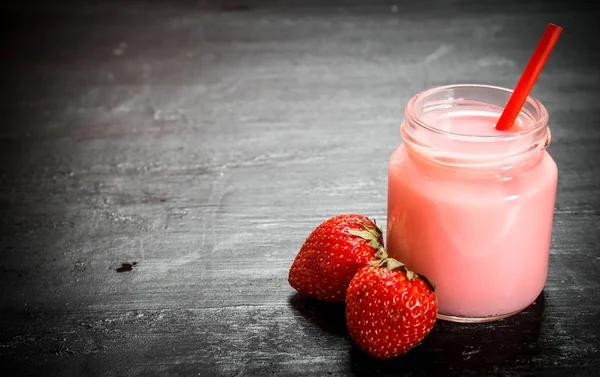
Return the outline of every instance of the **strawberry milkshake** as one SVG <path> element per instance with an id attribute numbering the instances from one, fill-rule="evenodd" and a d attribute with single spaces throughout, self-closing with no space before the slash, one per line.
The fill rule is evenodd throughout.
<path id="1" fill-rule="evenodd" d="M 557 166 L 546 150 L 550 140 L 547 112 L 541 103 L 529 97 L 515 123 L 508 131 L 497 131 L 495 125 L 511 93 L 508 89 L 478 85 L 455 85 L 428 90 L 409 100 L 401 132 L 404 142 L 393 152 L 389 164 L 387 250 L 391 256 L 405 263 L 409 269 L 424 275 L 435 284 L 439 305 L 439 318 L 458 322 L 479 322 L 495 320 L 515 314 L 530 305 L 542 291 L 547 276 L 553 212 L 557 182 Z"/>

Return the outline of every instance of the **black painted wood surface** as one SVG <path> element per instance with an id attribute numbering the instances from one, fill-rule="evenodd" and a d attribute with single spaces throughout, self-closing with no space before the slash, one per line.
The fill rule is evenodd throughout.
<path id="1" fill-rule="evenodd" d="M 4 375 L 81 375 L 320 376 L 457 375 L 461 376 L 598 375 L 600 330 L 600 97 L 598 2 L 453 1 L 429 2 L 297 2 L 227 3 L 210 1 L 68 2 L 16 3 L 2 5 L 0 173 L 0 361 Z M 541 297 L 523 313 L 493 324 L 467 325 L 440 322 L 422 344 L 403 356 L 384 362 L 371 360 L 352 345 L 345 327 L 342 306 L 328 305 L 295 294 L 287 283 L 287 269 L 311 229 L 329 216 L 350 211 L 364 213 L 385 224 L 388 156 L 400 141 L 398 130 L 406 100 L 421 90 L 442 84 L 471 82 L 513 87 L 548 21 L 563 25 L 564 31 L 532 94 L 549 108 L 553 138 L 550 150 L 560 169 L 548 281 Z"/>

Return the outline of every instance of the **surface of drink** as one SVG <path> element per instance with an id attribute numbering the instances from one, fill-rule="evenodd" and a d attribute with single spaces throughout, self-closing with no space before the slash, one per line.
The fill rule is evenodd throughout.
<path id="1" fill-rule="evenodd" d="M 391 256 L 402 261 L 411 269 L 426 276 L 435 283 L 441 318 L 470 322 L 498 319 L 522 310 L 534 301 L 542 290 L 547 276 L 549 251 L 557 178 L 557 166 L 544 148 L 535 144 L 535 137 L 527 134 L 536 121 L 523 114 L 509 131 L 497 131 L 494 127 L 502 108 L 475 106 L 455 107 L 442 107 L 424 112 L 419 118 L 421 125 L 413 130 L 412 141 L 401 144 L 392 154 L 389 165 L 387 248 Z M 463 137 L 477 139 L 464 142 Z"/>

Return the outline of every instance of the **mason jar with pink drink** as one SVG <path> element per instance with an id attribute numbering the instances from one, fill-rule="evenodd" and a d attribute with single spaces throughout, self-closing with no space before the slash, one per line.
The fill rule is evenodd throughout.
<path id="1" fill-rule="evenodd" d="M 403 262 L 412 270 L 425 276 L 435 283 L 439 306 L 438 318 L 460 322 L 481 322 L 501 319 L 521 311 L 534 302 L 543 289 L 547 277 L 553 215 L 557 183 L 557 166 L 547 150 L 551 138 L 548 112 L 542 103 L 528 95 L 560 32 L 560 28 L 551 24 L 538 47 L 515 90 L 485 85 L 452 85 L 430 89 L 416 95 L 407 103 L 404 121 L 400 128 L 403 142 L 393 153 L 389 161 L 388 193 L 387 250 L 390 256 Z"/>

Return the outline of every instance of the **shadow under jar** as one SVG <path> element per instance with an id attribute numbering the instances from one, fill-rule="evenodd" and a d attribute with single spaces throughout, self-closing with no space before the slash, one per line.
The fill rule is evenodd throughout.
<path id="1" fill-rule="evenodd" d="M 546 150 L 550 142 L 547 111 L 539 101 L 529 97 L 512 128 L 507 131 L 497 131 L 494 127 L 512 91 L 504 88 L 480 85 L 453 85 L 428 90 L 414 96 L 406 106 L 405 119 L 400 128 L 403 142 L 393 153 L 389 161 L 387 240 L 388 254 L 406 264 L 408 268 L 429 278 L 436 286 L 440 319 L 461 322 L 483 322 L 501 319 L 521 311 L 534 302 L 542 290 L 546 280 L 557 179 L 557 166 Z"/>

